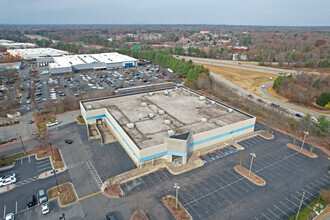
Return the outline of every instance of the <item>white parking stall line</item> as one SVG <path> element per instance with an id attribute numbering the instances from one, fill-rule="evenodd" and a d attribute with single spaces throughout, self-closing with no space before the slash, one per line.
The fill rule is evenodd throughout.
<path id="1" fill-rule="evenodd" d="M 249 141 L 249 139 L 245 139 L 247 140 L 244 140 L 244 144 L 246 144 L 250 146 L 250 147 L 254 145 L 254 144 Z"/>
<path id="2" fill-rule="evenodd" d="M 18 204 L 16 200 L 15 210 L 15 214 L 17 214 L 17 204 Z"/>
<path id="3" fill-rule="evenodd" d="M 40 168 L 46 166 L 51 166 L 51 164 L 49 163 L 44 163 L 46 164 L 38 165 L 37 168 Z"/>
<path id="4" fill-rule="evenodd" d="M 286 197 L 285 199 L 295 206 L 297 206 L 297 208 L 300 206 L 296 204 L 298 203 L 295 203 L 290 200 Z M 298 201 L 300 201 L 299 199 Z"/>
<path id="5" fill-rule="evenodd" d="M 23 165 L 23 158 L 21 158 L 20 161 L 21 161 L 21 165 Z"/>
<path id="6" fill-rule="evenodd" d="M 299 201 L 300 201 L 302 200 L 298 198 L 292 194 L 290 194 L 290 195 Z M 306 204 L 305 200 L 306 202 L 306 199 L 304 199 L 303 204 L 305 205 L 309 205 L 307 204 Z M 299 194 L 299 193 L 298 192 L 298 194 Z"/>
<path id="7" fill-rule="evenodd" d="M 154 171 L 155 177 L 156 175 L 160 182 L 161 180 L 162 179 L 158 176 L 157 171 L 155 173 Z"/>
<path id="8" fill-rule="evenodd" d="M 290 209 L 292 208 L 286 205 L 281 201 L 280 202 L 281 204 L 289 209 L 293 212 L 297 212 L 295 211 L 292 209 Z"/>
<path id="9" fill-rule="evenodd" d="M 28 157 L 29 163 L 31 162 L 30 157 L 31 156 Z"/>
<path id="10" fill-rule="evenodd" d="M 319 190 L 322 190 L 324 188 L 320 187 L 312 182 L 309 184 L 312 184 L 315 188 L 319 188 Z"/>
<path id="11" fill-rule="evenodd" d="M 324 181 L 324 182 L 328 184 L 329 182 L 329 181 L 321 177 L 319 178 Z"/>
<path id="12" fill-rule="evenodd" d="M 43 160 L 36 162 L 36 165 L 38 165 L 46 162 L 47 163 L 51 162 L 48 160 L 50 159 L 47 159 Z"/>
<path id="13" fill-rule="evenodd" d="M 45 167 L 37 170 L 39 171 L 37 172 L 41 172 L 45 170 L 52 170 L 54 169 L 50 166 Z"/>
<path id="14" fill-rule="evenodd" d="M 269 220 L 271 219 L 269 218 L 263 213 L 261 213 L 262 216 Z"/>
<path id="15" fill-rule="evenodd" d="M 312 196 L 316 195 L 314 194 L 313 194 L 307 190 L 303 188 L 301 188 L 303 191 L 311 195 Z M 298 190 L 297 193 L 299 193 Z"/>
<path id="16" fill-rule="evenodd" d="M 6 206 L 4 206 L 4 213 L 3 218 L 5 218 L 6 214 Z"/>
<path id="17" fill-rule="evenodd" d="M 325 184 L 317 180 L 314 181 L 319 183 L 323 186 L 327 186 L 329 184 Z"/>
<path id="18" fill-rule="evenodd" d="M 281 218 L 278 216 L 273 212 L 269 209 L 267 209 L 268 211 L 279 219 Z"/>
<path id="19" fill-rule="evenodd" d="M 275 205 L 273 206 L 282 212 L 282 213 L 289 217 L 292 217 L 290 216 L 285 212 Z"/>
<path id="20" fill-rule="evenodd" d="M 161 169 L 162 173 L 164 174 L 167 179 L 168 177 L 168 176 L 164 171 L 164 169 Z"/>
<path id="21" fill-rule="evenodd" d="M 195 212 L 198 216 L 199 219 L 201 217 L 197 211 L 189 204 L 187 202 L 185 203 L 189 206 L 191 210 Z M 184 207 L 186 206 L 184 205 L 183 205 Z M 183 197 L 182 198 L 185 200 Z M 197 201 L 196 200 L 196 202 L 197 202 Z"/>
<path id="22" fill-rule="evenodd" d="M 150 176 L 150 174 L 149 174 L 147 175 L 146 175 L 151 181 L 153 184 L 155 183 Z"/>

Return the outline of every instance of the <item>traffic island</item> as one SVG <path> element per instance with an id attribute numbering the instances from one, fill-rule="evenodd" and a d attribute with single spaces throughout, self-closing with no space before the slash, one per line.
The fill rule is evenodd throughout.
<path id="1" fill-rule="evenodd" d="M 137 209 L 130 218 L 130 220 L 148 220 L 148 218 L 144 212 L 143 210 L 139 209 Z"/>
<path id="2" fill-rule="evenodd" d="M 264 138 L 268 140 L 274 139 L 274 135 L 271 133 L 265 130 L 260 130 L 256 132 L 257 134 Z"/>
<path id="3" fill-rule="evenodd" d="M 249 173 L 249 172 L 250 171 L 245 168 L 239 165 L 238 165 L 234 167 L 235 171 L 247 179 L 251 182 L 259 186 L 265 186 L 266 184 L 265 180 L 258 176 L 252 172 Z"/>
<path id="4" fill-rule="evenodd" d="M 311 158 L 317 158 L 318 156 L 316 154 L 309 151 L 303 148 L 302 150 L 301 147 L 298 146 L 290 143 L 289 142 L 286 146 L 290 148 Z"/>
<path id="5" fill-rule="evenodd" d="M 165 195 L 161 200 L 166 207 L 171 213 L 176 220 L 191 220 L 192 218 L 192 217 L 182 205 L 178 201 L 178 205 L 176 209 L 176 198 L 172 195 Z"/>
<path id="6" fill-rule="evenodd" d="M 66 207 L 75 203 L 76 202 L 78 197 L 75 190 L 73 185 L 69 182 L 59 185 L 58 187 L 56 186 L 48 190 L 47 193 L 48 197 L 50 201 L 56 199 L 57 197 L 58 202 L 60 207 Z"/>
<path id="7" fill-rule="evenodd" d="M 118 183 L 114 184 L 111 184 L 107 183 L 105 187 L 102 190 L 105 194 L 107 197 L 114 198 L 118 198 L 122 197 L 123 193 Z"/>

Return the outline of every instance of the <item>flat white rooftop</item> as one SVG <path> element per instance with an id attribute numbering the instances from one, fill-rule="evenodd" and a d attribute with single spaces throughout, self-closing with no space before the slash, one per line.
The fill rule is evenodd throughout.
<path id="1" fill-rule="evenodd" d="M 201 95 L 181 87 L 176 89 L 171 89 L 148 93 L 130 94 L 122 96 L 118 96 L 95 100 L 88 100 L 82 102 L 86 110 L 92 106 L 92 110 L 106 108 L 140 149 L 148 148 L 160 144 L 164 142 L 164 137 L 169 137 L 169 130 L 175 131 L 175 135 L 184 134 L 188 132 L 195 134 L 200 133 L 242 121 L 246 120 L 252 117 L 247 114 L 231 108 L 228 106 L 205 97 L 201 98 Z M 134 128 L 129 128 L 127 124 L 134 123 Z"/>
<path id="2" fill-rule="evenodd" d="M 137 61 L 136 59 L 125 55 L 120 54 L 116 52 L 111 52 L 113 53 L 90 54 L 69 55 L 60 57 L 54 57 L 54 63 L 49 64 L 50 69 L 51 68 L 57 68 L 68 67 L 81 64 L 103 63 L 107 64 L 110 63 L 130 62 Z"/>
<path id="3" fill-rule="evenodd" d="M 60 56 L 69 54 L 69 52 L 61 50 L 50 48 L 30 48 L 28 49 L 15 49 L 7 50 L 11 55 L 16 56 L 22 57 L 24 59 L 35 59 L 39 57 L 47 57 Z"/>

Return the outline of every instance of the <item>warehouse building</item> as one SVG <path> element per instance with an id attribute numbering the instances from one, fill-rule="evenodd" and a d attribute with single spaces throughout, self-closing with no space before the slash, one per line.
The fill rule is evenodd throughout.
<path id="1" fill-rule="evenodd" d="M 201 149 L 213 146 L 226 141 L 231 141 L 236 138 L 254 132 L 256 118 L 246 113 L 231 107 L 218 101 L 182 86 L 175 86 L 170 88 L 124 94 L 102 98 L 82 101 L 80 103 L 81 112 L 85 120 L 88 132 L 89 139 L 94 139 L 93 137 L 99 135 L 103 143 L 106 143 L 106 135 L 112 136 L 118 141 L 137 166 L 154 159 L 164 159 L 168 162 L 173 162 L 185 164 L 192 153 Z"/>
<path id="2" fill-rule="evenodd" d="M 14 56 L 27 60 L 36 60 L 37 58 L 44 57 L 53 57 L 67 55 L 69 54 L 69 52 L 61 50 L 50 48 L 31 48 L 29 49 L 15 49 L 7 50 L 7 52 Z"/>
<path id="3" fill-rule="evenodd" d="M 56 74 L 74 72 L 78 72 L 82 70 L 101 70 L 121 68 L 126 67 L 133 66 L 137 66 L 137 60 L 131 57 L 117 53 L 118 52 L 111 52 L 113 53 L 90 54 L 68 55 L 70 56 L 54 57 L 53 62 L 49 62 L 49 69 L 51 74 Z"/>

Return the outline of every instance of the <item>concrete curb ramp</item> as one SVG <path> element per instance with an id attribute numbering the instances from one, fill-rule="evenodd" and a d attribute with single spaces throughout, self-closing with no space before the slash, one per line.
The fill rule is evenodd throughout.
<path id="1" fill-rule="evenodd" d="M 47 171 L 43 173 L 41 173 L 38 177 L 38 179 L 44 179 L 54 175 L 53 170 L 49 170 L 51 171 Z M 65 167 L 57 169 L 55 169 L 56 174 L 58 174 L 66 171 L 67 169 L 66 165 Z"/>

